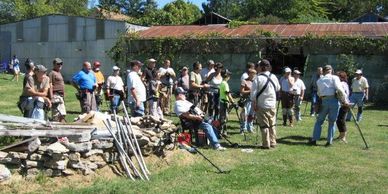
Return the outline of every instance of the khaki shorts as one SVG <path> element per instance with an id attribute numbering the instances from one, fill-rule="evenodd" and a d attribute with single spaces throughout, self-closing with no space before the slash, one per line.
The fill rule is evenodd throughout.
<path id="1" fill-rule="evenodd" d="M 271 108 L 267 109 L 259 108 L 260 109 L 256 112 L 256 116 L 258 124 L 260 128 L 269 128 L 276 125 L 276 108 Z"/>

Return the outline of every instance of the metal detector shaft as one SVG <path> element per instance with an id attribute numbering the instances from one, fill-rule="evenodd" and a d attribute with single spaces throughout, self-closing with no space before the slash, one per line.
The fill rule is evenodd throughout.
<path id="1" fill-rule="evenodd" d="M 202 153 L 197 149 L 198 148 L 193 147 L 198 154 L 199 154 L 205 159 L 214 167 L 220 172 L 218 173 L 228 173 L 228 171 L 224 171 L 221 169 L 216 165 Z"/>
<path id="2" fill-rule="evenodd" d="M 365 144 L 367 150 L 369 147 L 364 137 L 358 122 L 357 121 L 355 116 L 352 110 L 352 108 L 349 109 L 353 119 L 358 130 Z"/>

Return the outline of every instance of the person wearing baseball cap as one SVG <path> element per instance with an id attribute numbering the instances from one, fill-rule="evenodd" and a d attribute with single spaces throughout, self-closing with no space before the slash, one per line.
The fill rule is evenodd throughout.
<path id="1" fill-rule="evenodd" d="M 184 90 L 189 91 L 189 83 L 190 79 L 189 81 L 188 67 L 185 66 L 181 69 L 180 74 L 176 82 L 177 86 L 178 87 L 182 87 Z"/>
<path id="2" fill-rule="evenodd" d="M 131 70 L 127 76 L 127 84 L 128 92 L 127 97 L 128 101 L 131 111 L 132 116 L 135 117 L 144 116 L 145 112 L 144 104 L 146 101 L 146 88 L 139 75 L 140 70 L 143 64 L 139 61 L 138 60 L 134 60 L 129 63 Z"/>
<path id="3" fill-rule="evenodd" d="M 117 112 L 119 106 L 121 101 L 124 100 L 124 84 L 122 79 L 120 76 L 120 68 L 117 66 L 113 66 L 112 71 L 113 69 L 112 75 L 107 78 L 106 85 L 106 92 L 107 96 L 110 101 L 110 106 L 111 112 L 115 111 Z"/>
<path id="4" fill-rule="evenodd" d="M 56 57 L 53 61 L 53 68 L 51 72 L 50 72 L 48 76 L 50 79 L 50 85 L 53 87 L 50 87 L 51 99 L 53 105 L 52 108 L 52 119 L 55 121 L 61 122 L 65 122 L 66 110 L 64 102 L 64 98 L 65 92 L 64 88 L 65 86 L 63 77 L 61 73 L 61 68 L 62 70 L 63 63 L 62 59 Z"/>
<path id="5" fill-rule="evenodd" d="M 301 72 L 299 70 L 295 69 L 293 72 L 293 76 L 295 80 L 295 82 L 292 88 L 292 92 L 294 96 L 294 110 L 296 121 L 300 121 L 302 120 L 301 118 L 300 107 L 303 101 L 306 88 L 306 87 L 302 79 L 300 79 Z"/>
<path id="6" fill-rule="evenodd" d="M 46 76 L 47 69 L 45 66 L 41 65 L 36 65 L 34 69 L 34 81 L 33 88 L 30 88 L 30 89 L 27 93 L 32 97 L 33 101 L 33 110 L 32 110 L 30 115 L 28 116 L 31 118 L 43 120 L 45 119 L 44 115 L 44 107 L 46 106 L 50 108 L 51 106 L 51 102 L 49 98 L 47 97 L 49 93 L 50 83 L 50 81 L 47 75 Z"/>
<path id="7" fill-rule="evenodd" d="M 369 94 L 369 86 L 368 81 L 363 75 L 363 73 L 361 69 L 357 69 L 355 73 L 355 76 L 352 81 L 351 88 L 350 103 L 354 105 L 353 106 L 352 109 L 356 104 L 358 108 L 356 120 L 359 122 L 361 121 L 362 117 L 364 102 L 364 101 L 368 101 L 369 97 L 368 92 Z M 347 116 L 346 120 L 349 121 L 351 120 L 351 114 L 347 114 Z"/>
<path id="8" fill-rule="evenodd" d="M 227 69 L 223 69 L 221 73 L 223 79 L 219 87 L 219 92 L 220 98 L 219 96 L 220 108 L 219 119 L 221 122 L 221 134 L 225 136 L 227 136 L 227 129 L 225 121 L 227 120 L 227 115 L 228 107 L 230 104 L 234 104 L 234 100 L 231 94 L 231 91 L 229 87 L 228 80 L 231 78 L 229 77 L 233 74 Z"/>
<path id="9" fill-rule="evenodd" d="M 294 96 L 292 92 L 292 89 L 294 85 L 295 81 L 294 77 L 291 76 L 291 70 L 288 66 L 284 69 L 284 73 L 283 75 L 280 79 L 281 91 L 280 95 L 282 107 L 283 122 L 283 126 L 287 126 L 287 118 L 289 121 L 289 126 L 292 127 L 293 125 L 293 114 L 294 100 Z"/>
<path id="10" fill-rule="evenodd" d="M 95 90 L 95 94 L 97 109 L 97 110 L 101 109 L 99 107 L 102 103 L 102 97 L 101 97 L 103 92 L 102 89 L 105 82 L 105 78 L 103 72 L 100 70 L 101 64 L 99 61 L 95 61 L 93 64 L 93 70 L 96 78 L 97 84 L 97 88 Z"/>
<path id="11" fill-rule="evenodd" d="M 226 150 L 226 148 L 222 147 L 219 142 L 214 129 L 213 126 L 204 120 L 204 114 L 199 108 L 195 106 L 190 102 L 186 100 L 186 95 L 187 91 L 180 87 L 177 87 L 174 92 L 176 101 L 175 100 L 174 111 L 181 121 L 181 125 L 186 129 L 203 129 L 207 137 L 210 141 L 210 143 L 215 150 L 222 151 Z M 196 140 L 197 144 L 198 142 L 197 138 Z"/>

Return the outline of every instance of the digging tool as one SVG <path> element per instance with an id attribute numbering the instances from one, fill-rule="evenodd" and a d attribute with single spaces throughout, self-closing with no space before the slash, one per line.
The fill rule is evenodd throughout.
<path id="1" fill-rule="evenodd" d="M 135 174 L 135 175 L 139 176 L 143 181 L 144 179 L 142 175 L 141 175 L 132 161 L 128 155 L 125 151 L 125 150 L 122 145 L 118 140 L 116 136 L 110 128 L 106 128 L 108 129 L 114 139 L 115 143 L 116 141 L 116 146 L 118 150 L 118 152 L 122 154 L 125 160 L 128 161 L 133 170 Z M 110 123 L 109 119 L 105 120 L 109 123 Z M 107 126 L 104 121 L 104 125 L 106 125 L 106 127 L 108 127 L 108 124 Z M 117 130 L 119 130 L 118 128 Z"/>
<path id="2" fill-rule="evenodd" d="M 224 171 L 226 170 L 223 170 L 216 165 L 208 158 L 201 152 L 195 147 L 194 146 L 190 146 L 186 144 L 182 144 L 181 142 L 182 147 L 186 150 L 191 153 L 197 153 L 199 154 L 206 160 L 214 167 L 218 170 L 218 173 L 225 174 L 231 173 L 230 172 L 230 170 Z"/>
<path id="3" fill-rule="evenodd" d="M 146 164 L 142 155 L 142 153 L 139 145 L 133 130 L 132 127 L 131 121 L 126 108 L 124 101 L 122 101 L 122 104 L 124 111 L 125 116 L 128 121 L 127 123 L 128 123 L 129 134 L 131 138 L 131 133 L 132 135 L 132 140 L 134 140 L 136 148 L 139 154 L 140 158 L 147 173 L 150 175 L 150 173 L 148 169 L 147 168 Z M 127 127 L 127 124 L 126 125 Z"/>
<path id="4" fill-rule="evenodd" d="M 108 130 L 111 134 L 114 139 L 116 145 L 116 149 L 117 148 L 119 152 L 120 158 L 121 163 L 127 175 L 130 179 L 134 181 L 135 180 L 130 171 L 129 172 L 129 168 L 124 155 L 123 151 L 121 151 L 119 147 L 120 147 L 120 145 L 115 135 L 111 129 L 105 121 L 103 121 L 104 124 Z"/>
<path id="5" fill-rule="evenodd" d="M 131 151 L 132 151 L 138 163 L 143 174 L 147 181 L 149 178 L 146 171 L 145 170 L 144 165 L 140 159 L 136 150 L 135 149 L 135 145 L 134 147 L 132 139 L 129 137 L 128 132 L 128 128 L 124 129 L 124 126 L 122 122 L 120 121 L 119 120 L 119 125 L 123 134 L 122 136 L 123 136 L 125 141 L 128 145 L 127 144 L 128 150 L 128 154 L 130 150 Z M 128 146 L 129 144 L 129 148 Z"/>
<path id="6" fill-rule="evenodd" d="M 367 149 L 369 148 L 367 143 L 364 137 L 360 127 L 358 121 L 357 121 L 352 109 L 353 108 L 348 109 L 350 110 L 349 112 L 351 113 L 352 117 L 357 128 L 364 142 L 366 147 L 364 148 Z"/>

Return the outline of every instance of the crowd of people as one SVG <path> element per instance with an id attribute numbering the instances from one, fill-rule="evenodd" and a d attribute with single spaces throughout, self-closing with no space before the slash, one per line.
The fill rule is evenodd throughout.
<path id="1" fill-rule="evenodd" d="M 172 68 L 170 60 L 164 60 L 162 66 L 158 69 L 156 60 L 152 58 L 146 61 L 146 68 L 139 60 L 134 60 L 128 63 L 124 82 L 120 74 L 120 69 L 117 65 L 112 67 L 112 74 L 106 79 L 100 69 L 102 64 L 98 61 L 91 63 L 86 60 L 83 64 L 82 69 L 73 75 L 71 81 L 77 92 L 77 98 L 80 102 L 81 112 L 99 111 L 103 100 L 109 101 L 111 113 L 118 112 L 122 100 L 127 103 L 134 118 L 148 114 L 160 119 L 174 111 L 181 121 L 193 127 L 202 129 L 215 150 L 226 150 L 219 143 L 219 138 L 228 136 L 227 130 L 228 114 L 232 107 L 242 107 L 238 114 L 241 134 L 250 133 L 255 133 L 254 123 L 260 128 L 262 139 L 262 149 L 268 149 L 276 147 L 276 124 L 277 112 L 281 103 L 283 119 L 283 126 L 293 127 L 298 122 L 302 121 L 301 106 L 302 102 L 305 98 L 306 86 L 300 77 L 302 73 L 298 69 L 284 68 L 282 76 L 278 79 L 276 75 L 271 73 L 272 67 L 269 61 L 264 59 L 256 63 L 247 63 L 245 70 L 240 79 L 239 100 L 235 102 L 228 82 L 232 74 L 222 63 L 209 60 L 203 69 L 200 62 L 193 63 L 191 73 L 186 66 L 180 69 L 178 73 Z M 338 139 L 346 142 L 346 120 L 350 120 L 349 109 L 353 106 L 358 105 L 357 121 L 361 120 L 362 116 L 363 102 L 368 99 L 368 83 L 361 70 L 357 70 L 349 91 L 347 74 L 343 71 L 339 71 L 335 76 L 331 65 L 317 68 L 317 72 L 311 77 L 311 116 L 317 115 L 310 144 L 315 146 L 320 138 L 323 123 L 328 116 L 329 128 L 326 145 L 330 146 L 333 141 L 336 123 L 340 132 Z M 18 105 L 24 116 L 37 119 L 45 119 L 45 112 L 50 109 L 52 113 L 51 119 L 55 121 L 64 122 L 66 114 L 64 80 L 61 73 L 63 62 L 60 58 L 54 58 L 53 67 L 49 74 L 46 67 L 42 65 L 36 65 L 29 59 L 25 62 L 26 72 L 23 82 L 23 89 Z M 175 103 L 172 109 L 173 94 L 175 97 Z"/>

